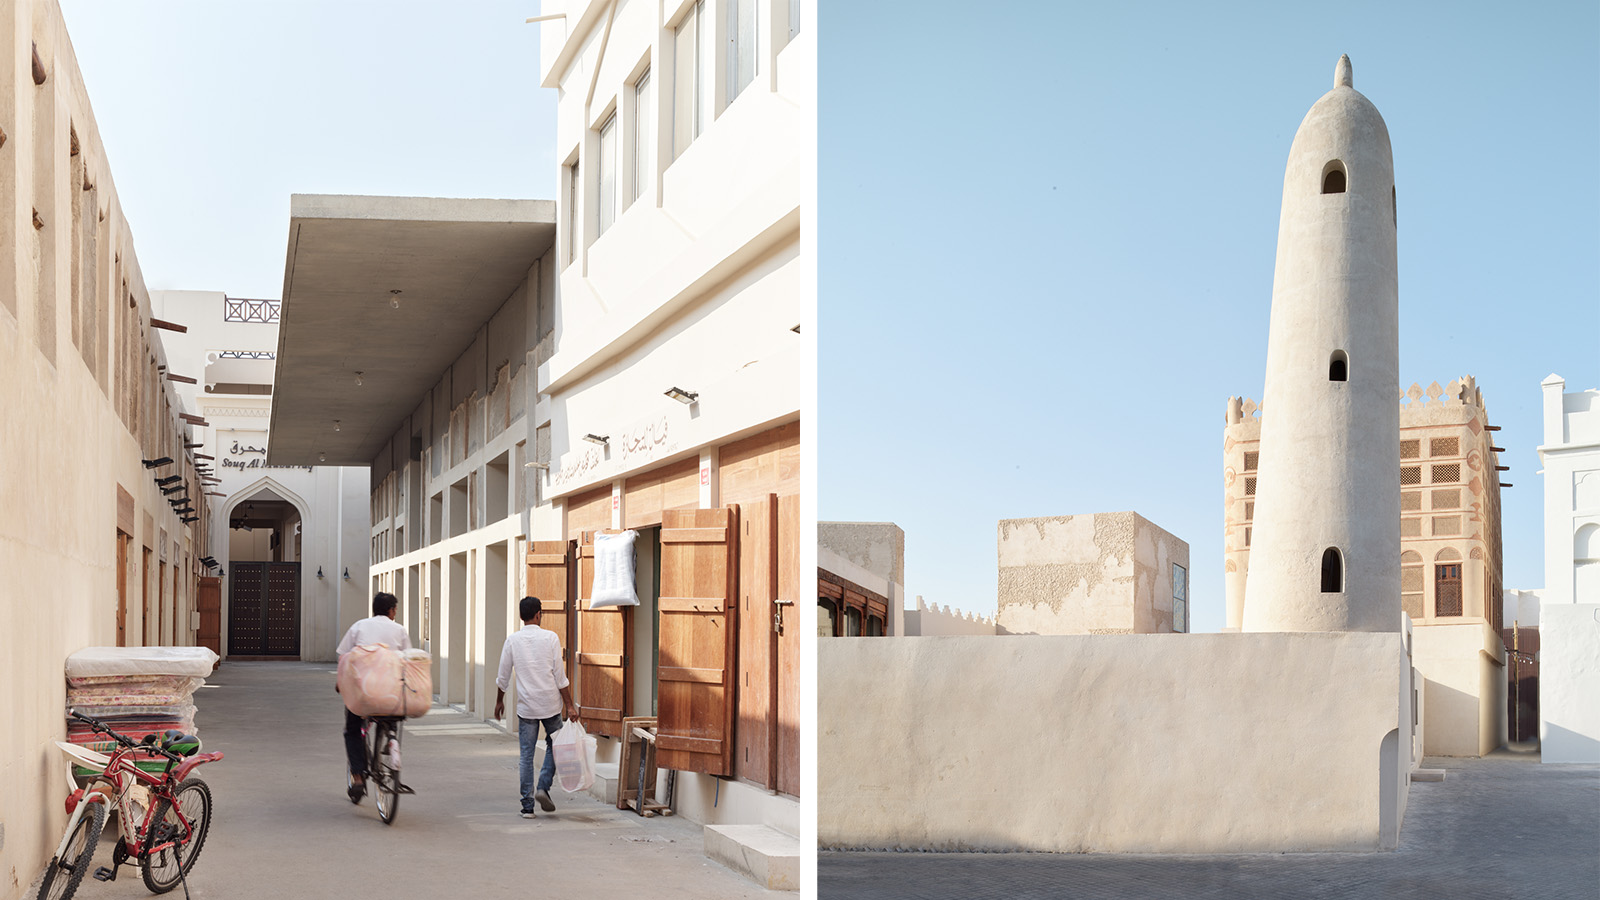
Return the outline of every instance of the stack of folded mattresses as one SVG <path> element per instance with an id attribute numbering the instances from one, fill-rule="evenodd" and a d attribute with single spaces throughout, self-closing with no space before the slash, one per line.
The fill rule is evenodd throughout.
<path id="1" fill-rule="evenodd" d="M 90 647 L 69 656 L 66 663 L 68 708 L 98 719 L 114 730 L 138 742 L 151 733 L 159 735 L 170 729 L 195 734 L 193 693 L 213 669 L 219 657 L 207 647 Z M 116 743 L 78 719 L 67 716 L 67 741 L 107 754 L 116 750 Z M 161 770 L 166 761 L 158 757 L 139 763 L 142 769 Z M 74 774 L 89 775 L 89 770 L 75 766 Z"/>

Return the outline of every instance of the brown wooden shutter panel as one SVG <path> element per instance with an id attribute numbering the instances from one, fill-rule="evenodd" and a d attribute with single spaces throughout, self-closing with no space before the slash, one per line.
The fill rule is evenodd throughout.
<path id="1" fill-rule="evenodd" d="M 777 497 L 770 494 L 764 499 L 740 507 L 738 561 L 738 648 L 734 771 L 738 776 L 775 790 L 777 709 L 777 631 L 774 625 L 777 594 Z"/>
<path id="2" fill-rule="evenodd" d="M 577 549 L 579 601 L 578 606 L 577 701 L 580 708 L 580 721 L 587 732 L 617 738 L 623 737 L 622 719 L 632 714 L 632 607 L 610 607 L 591 609 L 589 605 L 594 581 L 594 531 L 582 532 Z"/>
<path id="3" fill-rule="evenodd" d="M 573 554 L 569 541 L 529 541 L 526 555 L 527 575 L 526 582 L 528 595 L 539 598 L 541 602 L 541 627 L 554 632 L 560 640 L 565 668 L 569 681 L 573 680 L 573 660 L 570 652 L 573 617 L 571 613 L 574 580 L 571 576 Z M 520 606 L 521 597 L 514 600 L 514 610 Z M 520 610 L 514 615 L 520 624 Z"/>
<path id="4" fill-rule="evenodd" d="M 740 519 L 737 505 L 721 509 L 664 511 L 661 535 L 661 575 L 657 757 L 659 767 L 717 775 L 733 775 L 734 723 L 738 613 L 737 572 Z"/>
<path id="5" fill-rule="evenodd" d="M 801 788 L 800 761 L 800 736 L 801 730 L 800 689 L 801 642 L 804 631 L 799 614 L 802 582 L 800 566 L 801 531 L 800 498 L 796 493 L 778 497 L 778 597 L 789 602 L 780 607 L 783 627 L 778 639 L 778 709 L 776 790 L 798 798 Z"/>

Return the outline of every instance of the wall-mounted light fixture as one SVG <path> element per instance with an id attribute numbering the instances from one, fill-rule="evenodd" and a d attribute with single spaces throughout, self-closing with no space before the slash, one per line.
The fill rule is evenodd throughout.
<path id="1" fill-rule="evenodd" d="M 348 581 L 351 578 L 348 567 L 345 567 L 343 574 L 343 579 Z"/>
<path id="2" fill-rule="evenodd" d="M 161 457 L 156 459 L 145 459 L 141 461 L 146 469 L 152 469 L 171 464 L 174 461 L 169 457 Z"/>
<path id="3" fill-rule="evenodd" d="M 355 382 L 356 386 L 361 386 L 364 384 L 363 377 L 363 373 L 360 369 L 355 372 Z"/>
<path id="4" fill-rule="evenodd" d="M 391 308 L 398 309 L 400 305 L 400 295 L 403 291 L 399 289 L 390 289 L 390 304 Z"/>
<path id="5" fill-rule="evenodd" d="M 671 398 L 687 405 L 697 402 L 698 398 L 698 393 L 693 391 L 689 391 L 673 386 L 664 392 L 667 397 Z"/>
<path id="6" fill-rule="evenodd" d="M 539 470 L 548 471 L 550 467 L 548 462 L 532 461 L 525 462 L 525 467 Z"/>
<path id="7" fill-rule="evenodd" d="M 340 420 L 334 418 L 333 423 L 333 429 L 336 433 L 342 430 Z"/>
<path id="8" fill-rule="evenodd" d="M 219 578 L 226 577 L 226 571 L 219 568 L 218 575 Z"/>
<path id="9" fill-rule="evenodd" d="M 604 446 L 609 444 L 609 436 L 599 435 L 588 433 L 583 438 L 584 441 Z"/>
<path id="10" fill-rule="evenodd" d="M 323 570 L 320 565 L 316 573 L 316 577 L 320 580 L 324 579 L 324 574 Z"/>
<path id="11" fill-rule="evenodd" d="M 327 457 L 325 452 L 321 452 L 319 455 L 319 462 L 326 462 Z"/>

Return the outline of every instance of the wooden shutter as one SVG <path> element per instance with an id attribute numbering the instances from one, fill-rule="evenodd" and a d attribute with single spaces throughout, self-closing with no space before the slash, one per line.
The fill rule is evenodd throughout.
<path id="1" fill-rule="evenodd" d="M 202 576 L 198 580 L 196 607 L 200 617 L 200 625 L 197 637 L 199 645 L 209 648 L 220 655 L 221 589 L 219 577 Z"/>
<path id="2" fill-rule="evenodd" d="M 740 506 L 738 553 L 738 637 L 734 773 L 769 789 L 775 789 L 777 709 L 777 658 L 778 638 L 774 617 L 777 606 L 777 496 L 769 494 L 766 498 Z"/>
<path id="3" fill-rule="evenodd" d="M 569 681 L 573 680 L 573 663 L 570 652 L 572 623 L 571 605 L 574 580 L 571 576 L 573 553 L 570 542 L 557 540 L 553 541 L 529 541 L 526 555 L 527 577 L 527 594 L 541 600 L 541 627 L 554 632 L 560 640 L 565 668 Z M 516 618 L 520 624 L 520 610 Z M 515 605 L 520 606 L 520 596 Z"/>
<path id="4" fill-rule="evenodd" d="M 779 607 L 782 625 L 778 638 L 776 791 L 798 797 L 800 793 L 801 680 L 800 676 L 802 635 L 804 631 L 799 612 L 802 583 L 800 564 L 801 535 L 800 498 L 796 493 L 778 497 L 778 598 L 787 602 Z"/>
<path id="5" fill-rule="evenodd" d="M 732 775 L 737 612 L 738 506 L 721 509 L 664 511 L 661 535 L 661 578 L 658 689 L 658 765 L 664 768 L 718 775 Z"/>
<path id="6" fill-rule="evenodd" d="M 594 531 L 582 532 L 577 549 L 579 604 L 578 620 L 577 699 L 580 709 L 580 720 L 587 732 L 617 738 L 623 738 L 622 719 L 631 714 L 632 670 L 629 664 L 632 653 L 632 607 L 590 608 L 594 576 Z"/>

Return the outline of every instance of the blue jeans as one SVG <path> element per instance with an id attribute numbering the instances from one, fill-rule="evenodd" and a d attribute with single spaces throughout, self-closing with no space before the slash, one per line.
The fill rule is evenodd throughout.
<path id="1" fill-rule="evenodd" d="M 520 761 L 519 772 L 522 812 L 533 812 L 536 808 L 533 763 L 540 727 L 544 728 L 546 751 L 537 782 L 537 791 L 548 791 L 553 783 L 556 767 L 553 752 L 553 734 L 562 727 L 563 720 L 559 714 L 543 719 L 529 719 L 518 716 L 519 728 Z"/>

